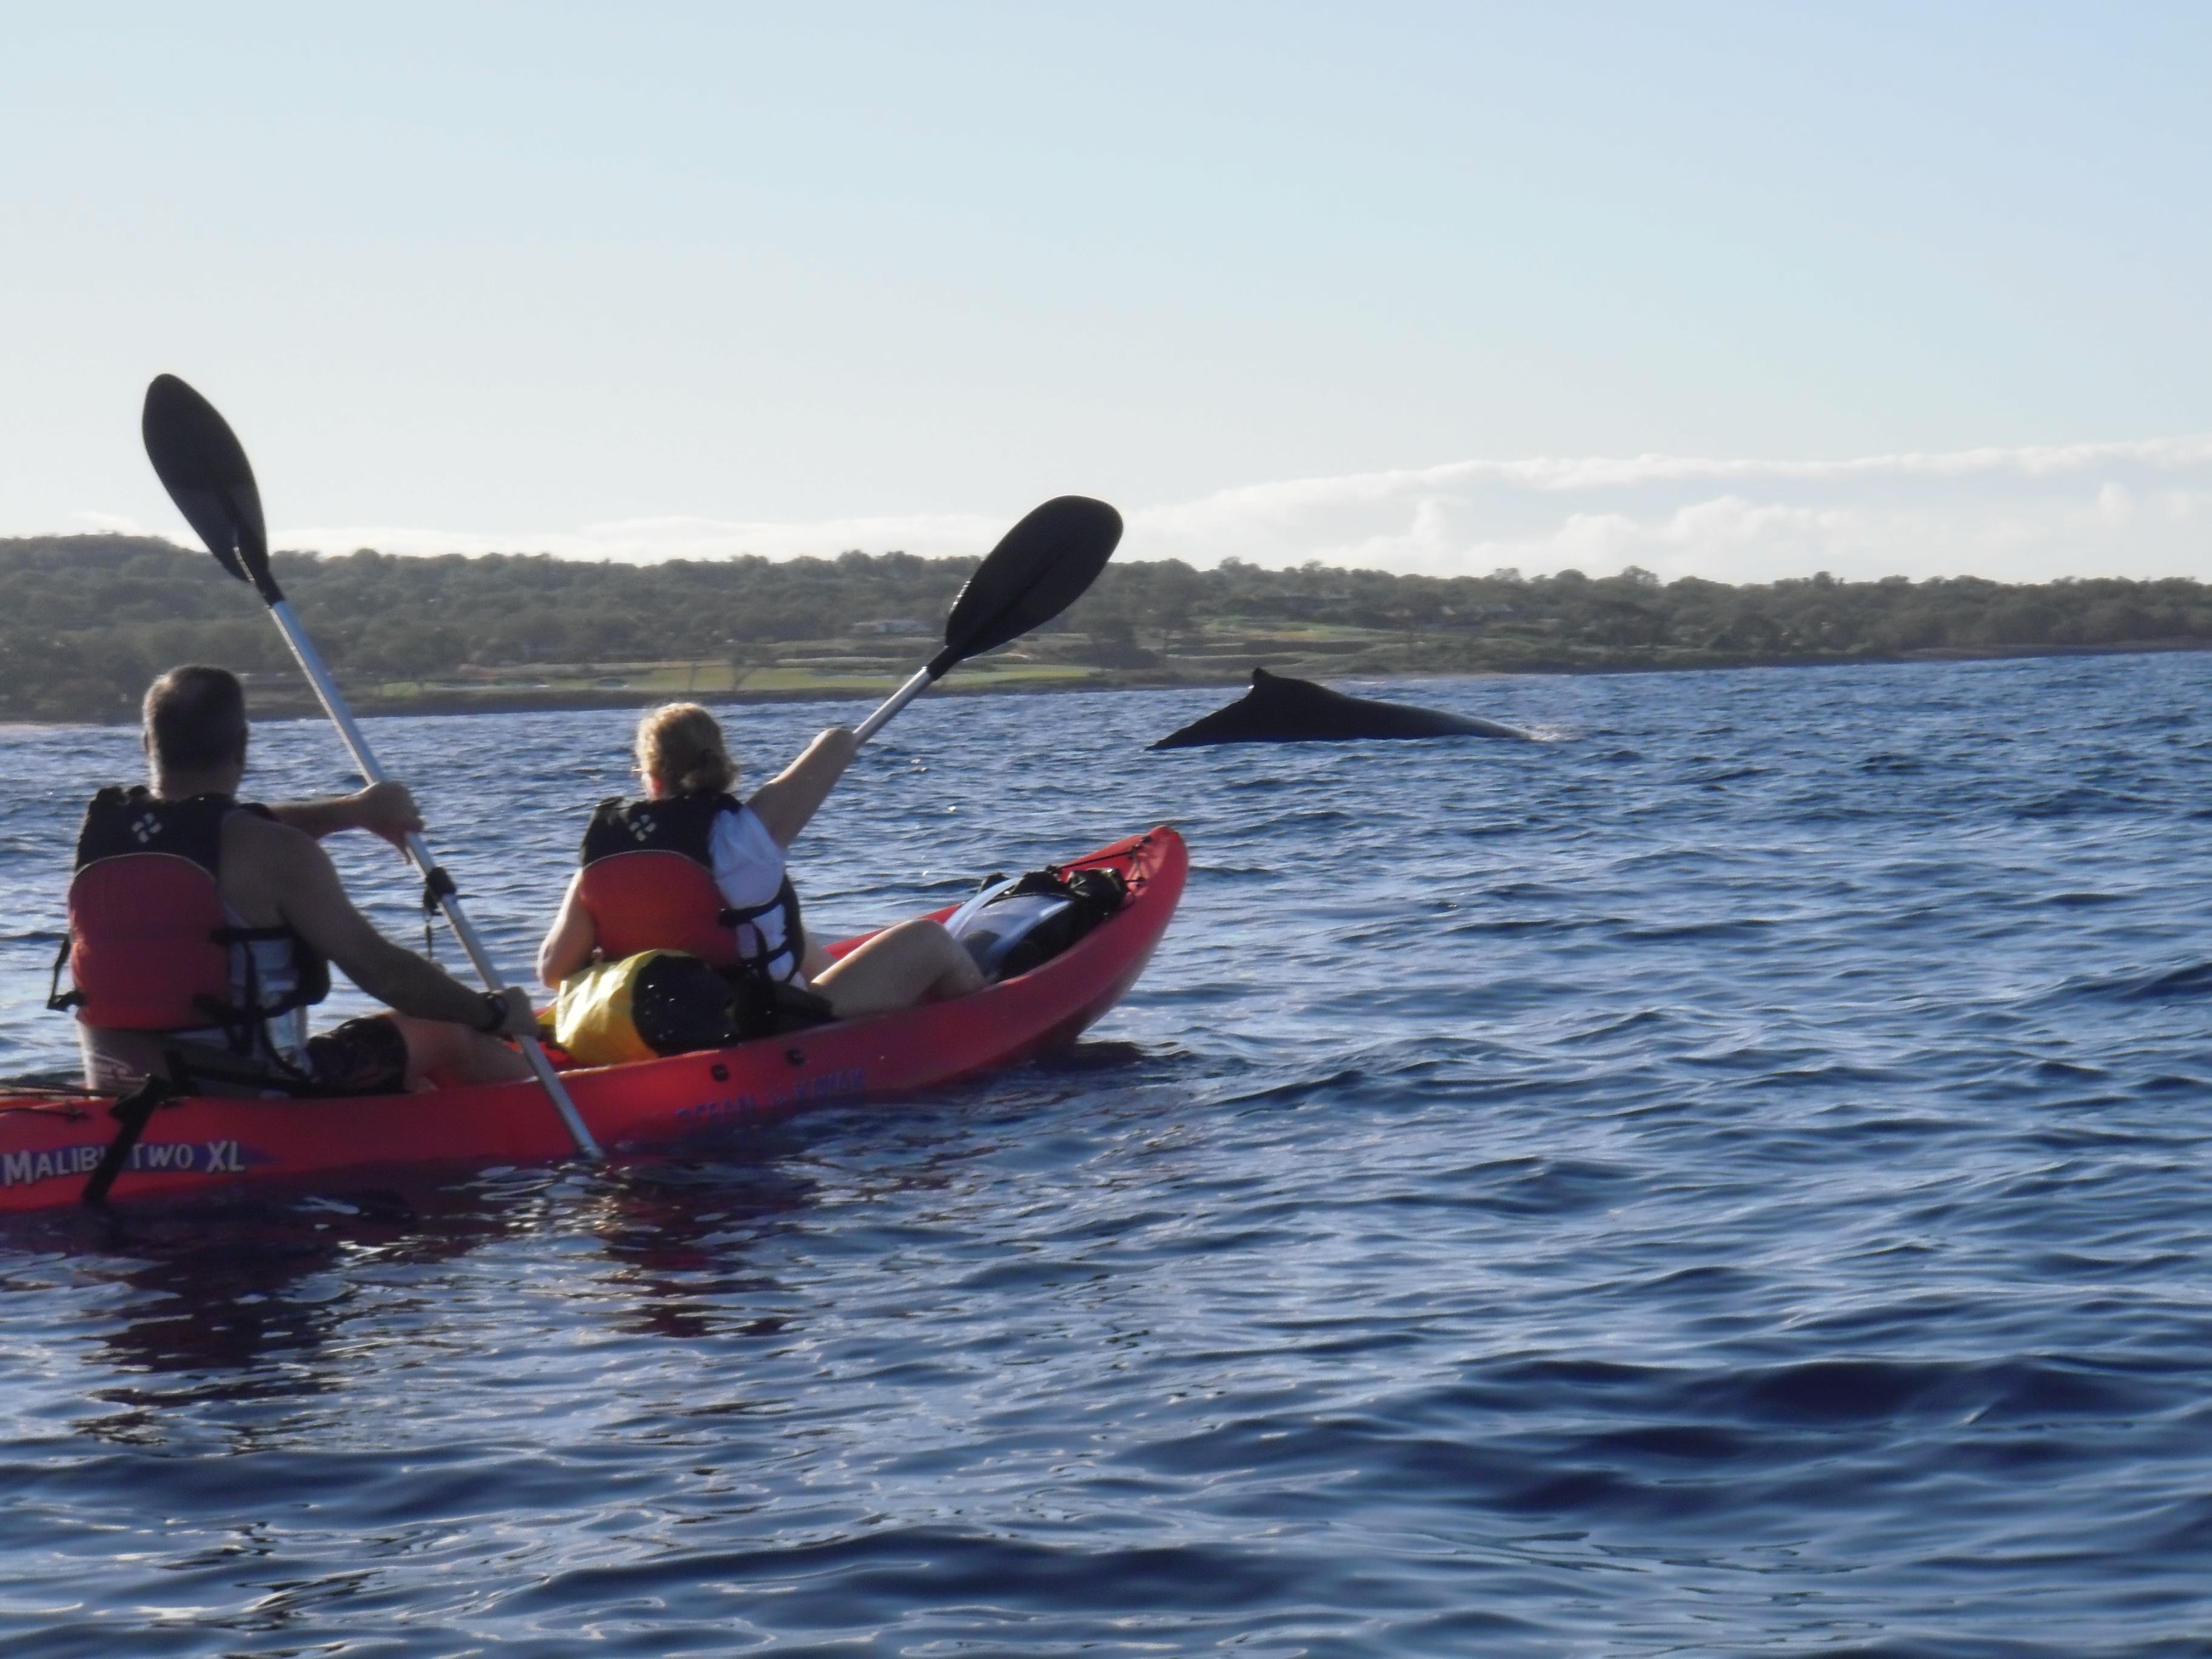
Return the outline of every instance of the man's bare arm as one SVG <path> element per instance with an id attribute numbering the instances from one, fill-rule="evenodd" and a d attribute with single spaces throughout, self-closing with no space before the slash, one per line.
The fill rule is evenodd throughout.
<path id="1" fill-rule="evenodd" d="M 270 836 L 270 872 L 278 904 L 288 924 L 365 992 L 401 1014 L 482 1029 L 487 1015 L 483 996 L 421 957 L 384 939 L 349 901 L 326 854 L 305 836 Z M 503 1030 L 513 1035 L 535 1029 L 526 996 L 509 990 L 509 1019 Z"/>
<path id="2" fill-rule="evenodd" d="M 422 830 L 422 817 L 405 785 L 387 780 L 351 794 L 270 805 L 270 811 L 277 821 L 316 839 L 352 830 L 366 830 L 399 845 L 407 833 Z"/>

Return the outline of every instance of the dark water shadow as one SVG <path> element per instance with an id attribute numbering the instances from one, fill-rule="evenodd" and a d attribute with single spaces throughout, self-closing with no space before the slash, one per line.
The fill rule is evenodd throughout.
<path id="1" fill-rule="evenodd" d="M 133 1380 L 97 1391 L 94 1397 L 120 1408 L 120 1417 L 86 1425 L 89 1431 L 125 1440 L 141 1438 L 139 1419 L 188 1401 L 249 1401 L 316 1396 L 342 1384 L 331 1351 L 349 1340 L 357 1267 L 368 1261 L 422 1267 L 455 1260 L 491 1240 L 511 1237 L 534 1225 L 543 1205 L 496 1201 L 470 1188 L 426 1184 L 410 1189 L 365 1189 L 337 1197 L 277 1196 L 219 1205 L 157 1206 L 101 1213 L 66 1212 L 8 1230 L 9 1243 L 68 1252 L 83 1273 L 124 1290 L 122 1316 L 101 1333 L 90 1357 L 94 1365 Z"/>
<path id="2" fill-rule="evenodd" d="M 786 1159 L 798 1142 L 787 1132 L 761 1132 L 714 1158 L 642 1162 L 611 1170 L 597 1181 L 586 1206 L 589 1226 L 610 1268 L 599 1282 L 621 1292 L 613 1325 L 631 1334 L 687 1340 L 718 1335 L 772 1336 L 784 1328 L 785 1316 L 760 1308 L 784 1294 L 781 1283 L 754 1265 L 762 1247 L 817 1204 L 821 1182 Z"/>

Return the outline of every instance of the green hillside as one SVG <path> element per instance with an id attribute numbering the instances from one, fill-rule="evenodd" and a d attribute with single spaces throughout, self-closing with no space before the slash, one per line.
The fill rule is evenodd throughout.
<path id="1" fill-rule="evenodd" d="M 975 690 L 1240 680 L 1255 663 L 1317 676 L 1702 666 L 2212 642 L 2212 591 L 2192 580 L 2087 580 L 2014 586 L 1972 579 L 1841 582 L 1825 576 L 1742 587 L 1688 579 L 1664 584 L 1645 573 L 1440 579 L 1328 568 L 1266 569 L 1233 561 L 1205 572 L 1170 561 L 1117 562 L 1060 624 L 964 669 L 956 684 Z M 672 696 L 800 696 L 887 690 L 917 664 L 974 561 L 888 554 L 629 565 L 510 555 L 404 559 L 365 550 L 338 557 L 278 553 L 275 569 L 350 692 L 368 708 L 639 701 Z M 263 710 L 305 706 L 305 694 L 257 600 L 206 557 L 151 538 L 93 536 L 1 540 L 0 720 L 100 720 L 127 717 L 151 675 L 183 660 L 217 661 L 252 673 Z"/>

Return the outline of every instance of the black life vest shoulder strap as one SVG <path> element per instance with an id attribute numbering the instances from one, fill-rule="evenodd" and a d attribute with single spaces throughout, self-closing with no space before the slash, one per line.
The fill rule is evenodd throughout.
<path id="1" fill-rule="evenodd" d="M 741 963 L 748 972 L 775 981 L 789 981 L 802 972 L 805 952 L 805 937 L 801 908 L 796 890 L 787 871 L 774 897 L 759 906 L 723 908 L 720 920 L 734 932 L 740 926 L 775 911 L 781 911 L 783 946 L 772 952 L 764 949 L 764 933 L 756 927 L 754 939 L 763 943 L 763 947 L 750 953 L 741 952 Z M 726 793 L 716 798 L 718 810 L 742 814 L 749 809 Z M 774 972 L 771 964 L 780 957 L 787 957 L 788 965 L 782 974 Z"/>
<path id="2" fill-rule="evenodd" d="M 322 1002 L 331 989 L 329 964 L 290 925 L 281 923 L 269 927 L 225 927 L 217 931 L 218 942 L 245 947 L 249 1006 L 259 1006 L 258 972 L 249 947 L 255 942 L 289 941 L 292 950 L 295 990 L 276 1002 L 258 1009 L 261 1020 Z M 243 811 L 269 822 L 278 822 L 273 811 L 262 803 L 227 801 L 228 811 Z M 218 837 L 222 820 L 216 819 Z"/>
<path id="3" fill-rule="evenodd" d="M 775 897 L 760 905 L 746 907 L 724 906 L 718 920 L 732 932 L 733 938 L 742 939 L 737 929 L 778 909 L 783 915 L 782 946 L 772 952 L 765 948 L 765 933 L 757 927 L 752 936 L 761 946 L 750 953 L 738 945 L 738 966 L 747 974 L 775 981 L 787 981 L 795 978 L 804 968 L 805 939 L 800 903 L 794 887 L 787 872 Z M 789 965 L 785 973 L 775 974 L 771 965 L 777 957 L 788 955 Z"/>
<path id="4" fill-rule="evenodd" d="M 74 938 L 69 930 L 64 928 L 51 969 L 49 992 L 45 1006 L 49 1012 L 68 1012 L 84 1004 L 87 1000 L 82 991 L 74 987 L 66 992 L 61 989 L 59 981 L 70 962 L 74 945 Z"/>

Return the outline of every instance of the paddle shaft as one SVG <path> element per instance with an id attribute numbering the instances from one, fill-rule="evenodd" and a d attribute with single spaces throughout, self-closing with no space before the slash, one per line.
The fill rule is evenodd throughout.
<path id="1" fill-rule="evenodd" d="M 386 776 L 310 637 L 299 623 L 288 601 L 279 599 L 269 602 L 269 610 L 364 777 L 371 785 L 386 781 Z M 410 831 L 405 837 L 405 850 L 422 874 L 463 949 L 489 990 L 496 994 L 506 989 L 506 984 L 463 909 L 449 882 L 436 878 L 437 864 L 421 834 Z M 599 1161 L 604 1155 L 536 1037 L 518 1038 L 522 1053 L 560 1114 L 580 1154 Z"/>
<path id="2" fill-rule="evenodd" d="M 855 729 L 856 744 L 865 744 L 888 721 L 933 683 L 936 676 L 929 666 L 918 671 Z"/>

